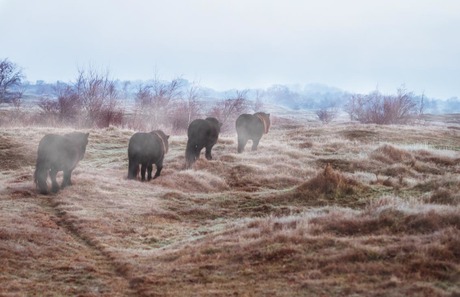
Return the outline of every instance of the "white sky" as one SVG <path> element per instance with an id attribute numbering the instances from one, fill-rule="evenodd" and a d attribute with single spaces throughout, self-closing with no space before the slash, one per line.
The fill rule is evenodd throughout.
<path id="1" fill-rule="evenodd" d="M 238 0 L 49 0 L 0 0 L 0 59 L 8 58 L 23 68 L 28 80 L 65 81 L 74 80 L 78 69 L 90 65 L 109 70 L 114 79 L 150 79 L 157 73 L 163 80 L 179 76 L 219 90 L 232 88 L 267 87 L 273 84 L 294 84 L 321 83 L 355 92 L 370 92 L 378 86 L 380 91 L 392 93 L 403 83 L 410 90 L 419 94 L 423 92 L 429 97 L 446 98 L 460 95 L 460 1 L 455 0 Z"/>

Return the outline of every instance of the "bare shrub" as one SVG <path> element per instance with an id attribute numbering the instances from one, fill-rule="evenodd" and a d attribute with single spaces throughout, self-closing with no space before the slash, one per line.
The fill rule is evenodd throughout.
<path id="1" fill-rule="evenodd" d="M 223 125 L 221 129 L 222 132 L 228 132 L 235 128 L 234 127 L 235 122 L 238 116 L 248 111 L 249 109 L 249 103 L 246 98 L 248 91 L 246 90 L 244 91 L 237 91 L 235 97 L 228 98 L 218 102 L 211 110 L 210 115 L 217 118 Z"/>
<path id="2" fill-rule="evenodd" d="M 44 98 L 37 104 L 41 112 L 41 121 L 50 124 L 56 122 L 62 125 L 71 125 L 79 127 L 107 127 L 111 125 L 121 125 L 124 117 L 124 112 L 118 100 L 118 91 L 114 81 L 109 78 L 109 73 L 101 74 L 90 68 L 88 71 L 83 70 L 79 70 L 78 76 L 75 83 L 72 85 L 57 86 L 55 90 L 57 95 L 57 99 Z"/>
<path id="3" fill-rule="evenodd" d="M 336 118 L 338 113 L 337 109 L 333 107 L 328 107 L 330 108 L 322 108 L 316 111 L 316 114 L 321 122 L 324 124 L 328 124 L 329 123 Z"/>
<path id="4" fill-rule="evenodd" d="M 79 116 L 81 112 L 81 103 L 78 94 L 69 86 L 65 86 L 61 88 L 57 87 L 56 91 L 58 92 L 57 104 L 57 108 L 58 116 L 60 122 L 66 124 L 73 124 L 77 123 Z"/>
<path id="5" fill-rule="evenodd" d="M 173 101 L 180 98 L 182 94 L 181 88 L 182 86 L 182 80 L 178 78 L 174 79 L 170 82 L 165 82 L 161 81 L 156 76 L 152 83 L 152 84 L 141 86 L 135 95 L 135 101 L 136 105 L 132 121 L 129 125 L 133 128 L 140 130 L 153 130 L 163 128 L 169 124 L 169 116 L 173 107 Z"/>
<path id="6" fill-rule="evenodd" d="M 416 118 L 424 110 L 416 100 L 414 94 L 401 87 L 397 91 L 397 95 L 382 95 L 379 91 L 375 91 L 367 95 L 362 95 L 358 94 L 352 95 L 345 107 L 345 111 L 349 114 L 350 119 L 364 123 L 387 124 L 405 124 Z"/>
<path id="7" fill-rule="evenodd" d="M 40 109 L 39 118 L 40 123 L 54 126 L 56 124 L 68 126 L 74 125 L 78 125 L 79 120 L 81 113 L 81 102 L 79 96 L 71 86 L 64 85 L 66 86 L 56 86 L 55 91 L 57 95 L 57 100 L 46 97 L 42 97 L 37 104 L 38 108 Z"/>

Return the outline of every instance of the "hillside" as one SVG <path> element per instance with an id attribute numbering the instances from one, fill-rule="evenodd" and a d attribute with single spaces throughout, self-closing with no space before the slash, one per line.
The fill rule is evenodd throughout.
<path id="1" fill-rule="evenodd" d="M 258 151 L 236 154 L 236 135 L 223 135 L 213 150 L 214 161 L 206 161 L 202 155 L 192 170 L 184 170 L 186 136 L 172 134 L 161 177 L 150 182 L 127 181 L 127 143 L 134 131 L 115 128 L 91 130 L 87 153 L 73 174 L 73 185 L 53 196 L 38 195 L 32 182 L 38 141 L 47 133 L 65 133 L 72 130 L 61 128 L 1 128 L 0 136 L 0 296 L 47 295 L 52 296 L 293 296 L 460 296 L 460 132 L 457 126 L 426 124 L 418 126 L 381 126 L 339 123 L 327 126 L 277 119 L 269 133 L 262 138 Z"/>

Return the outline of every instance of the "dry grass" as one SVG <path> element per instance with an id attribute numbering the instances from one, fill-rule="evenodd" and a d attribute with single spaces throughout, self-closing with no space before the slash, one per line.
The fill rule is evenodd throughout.
<path id="1" fill-rule="evenodd" d="M 361 183 L 334 170 L 330 164 L 326 164 L 324 170 L 314 177 L 298 186 L 293 195 L 296 197 L 300 197 L 307 200 L 313 200 L 315 204 L 318 202 L 325 205 L 338 204 L 342 206 L 353 206 L 357 207 L 360 200 L 365 197 L 367 192 L 369 192 L 369 187 L 364 185 Z M 362 204 L 365 204 L 365 201 L 361 201 Z"/>
<path id="2" fill-rule="evenodd" d="M 37 195 L 32 178 L 38 142 L 45 133 L 65 133 L 70 129 L 34 128 L 8 128 L 0 130 L 0 266 L 0 295 L 11 296 L 36 295 L 39 291 L 51 296 L 73 295 L 88 296 L 367 296 L 457 296 L 460 292 L 460 175 L 460 131 L 437 125 L 418 126 L 332 125 L 304 125 L 278 117 L 269 133 L 262 138 L 258 151 L 237 154 L 235 135 L 223 135 L 213 150 L 214 161 L 206 161 L 203 155 L 190 170 L 184 170 L 186 137 L 173 134 L 161 177 L 149 182 L 127 180 L 127 142 L 134 131 L 115 128 L 91 130 L 87 153 L 73 174 L 73 185 L 54 195 Z"/>

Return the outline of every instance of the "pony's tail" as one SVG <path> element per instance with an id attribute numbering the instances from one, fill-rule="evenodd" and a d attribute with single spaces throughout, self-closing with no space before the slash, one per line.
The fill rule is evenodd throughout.
<path id="1" fill-rule="evenodd" d="M 190 138 L 187 144 L 185 155 L 185 161 L 186 161 L 185 165 L 185 169 L 190 169 L 196 160 L 196 151 L 197 149 L 195 144 L 190 141 Z"/>
<path id="2" fill-rule="evenodd" d="M 47 194 L 48 192 L 47 180 L 48 174 L 48 170 L 46 165 L 46 161 L 39 157 L 37 159 L 35 172 L 34 173 L 34 181 L 38 189 L 41 194 Z"/>
<path id="3" fill-rule="evenodd" d="M 128 179 L 136 179 L 138 177 L 139 171 L 139 164 L 133 160 L 129 160 L 128 169 Z"/>

